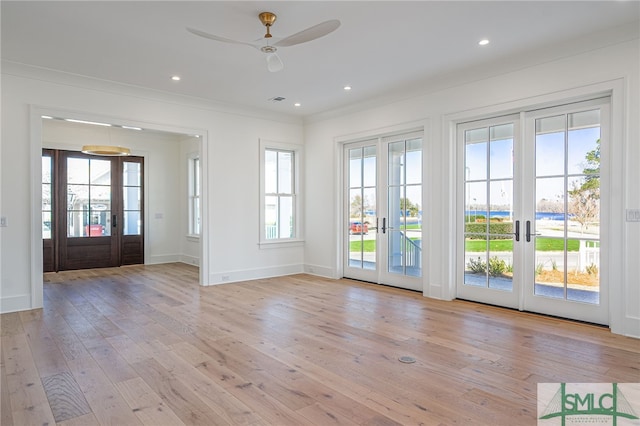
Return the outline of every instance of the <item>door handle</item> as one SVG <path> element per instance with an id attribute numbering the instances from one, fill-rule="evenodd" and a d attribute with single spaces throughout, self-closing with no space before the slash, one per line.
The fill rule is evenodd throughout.
<path id="1" fill-rule="evenodd" d="M 114 215 L 112 217 L 112 225 L 114 228 L 117 227 L 117 217 L 118 216 Z"/>
<path id="2" fill-rule="evenodd" d="M 383 218 L 383 222 L 382 229 L 383 234 L 386 233 L 386 218 Z"/>
<path id="3" fill-rule="evenodd" d="M 531 235 L 538 236 L 543 234 L 537 233 L 531 233 L 531 225 L 530 221 L 527 221 L 526 224 L 526 241 L 529 242 L 531 241 Z"/>
<path id="4" fill-rule="evenodd" d="M 518 241 L 520 240 L 520 222 L 521 221 L 517 220 L 515 222 L 515 231 L 514 236 L 515 234 L 515 240 Z"/>
<path id="5" fill-rule="evenodd" d="M 379 233 L 379 229 L 378 226 L 379 222 L 379 218 L 377 216 L 376 218 L 376 233 Z"/>

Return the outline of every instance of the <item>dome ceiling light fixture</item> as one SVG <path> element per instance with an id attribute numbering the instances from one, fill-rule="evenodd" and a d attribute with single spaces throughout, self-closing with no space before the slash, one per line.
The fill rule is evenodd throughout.
<path id="1" fill-rule="evenodd" d="M 84 145 L 81 150 L 83 153 L 87 154 L 103 156 L 126 156 L 130 155 L 130 149 L 125 147 L 104 145 Z"/>

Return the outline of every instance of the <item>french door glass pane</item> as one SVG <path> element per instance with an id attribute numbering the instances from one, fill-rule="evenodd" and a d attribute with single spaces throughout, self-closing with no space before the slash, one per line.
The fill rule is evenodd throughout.
<path id="1" fill-rule="evenodd" d="M 534 291 L 536 295 L 595 304 L 599 304 L 600 195 L 600 113 L 598 109 L 543 118 L 536 120 L 536 186 L 535 190 L 536 212 L 536 263 Z"/>
<path id="2" fill-rule="evenodd" d="M 513 157 L 514 124 L 509 123 L 469 130 L 465 131 L 465 214 L 464 218 L 465 238 L 465 261 L 464 284 L 513 292 L 513 180 L 514 176 Z"/>
<path id="3" fill-rule="evenodd" d="M 348 225 L 349 233 L 349 267 L 370 270 L 376 270 L 376 238 L 375 223 L 377 215 L 376 199 L 377 167 L 376 146 L 366 146 L 349 150 L 349 169 L 348 173 L 349 185 L 349 221 Z"/>
<path id="4" fill-rule="evenodd" d="M 421 241 L 422 233 L 422 138 L 390 142 L 388 148 L 387 181 L 388 213 L 388 272 L 398 274 L 420 277 L 422 273 L 421 263 L 422 253 Z"/>
<path id="5" fill-rule="evenodd" d="M 83 184 L 85 185 L 89 184 L 89 159 L 85 158 L 67 158 L 67 184 Z"/>
<path id="6" fill-rule="evenodd" d="M 91 184 L 110 185 L 111 181 L 111 160 L 102 160 L 90 159 L 89 166 L 90 170 Z"/>

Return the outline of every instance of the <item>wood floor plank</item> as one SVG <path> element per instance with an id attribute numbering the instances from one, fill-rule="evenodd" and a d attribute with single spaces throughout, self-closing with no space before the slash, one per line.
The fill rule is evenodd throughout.
<path id="1" fill-rule="evenodd" d="M 611 334 L 607 328 L 465 301 L 442 301 L 425 298 L 419 293 L 345 279 L 337 280 L 302 274 L 200 288 L 198 268 L 183 264 L 166 264 L 44 274 L 44 309 L 0 315 L 2 330 L 0 389 L 3 426 L 47 423 L 69 426 L 148 424 L 153 425 L 332 425 L 445 425 L 458 424 L 489 425 L 536 424 L 537 384 L 555 382 L 640 382 L 640 340 Z M 416 358 L 412 365 L 398 362 L 402 355 Z M 75 406 L 81 392 L 88 406 Z"/>
<path id="2" fill-rule="evenodd" d="M 147 383 L 184 423 L 192 425 L 201 425 L 206 426 L 220 424 L 228 424 L 215 413 L 208 409 L 206 405 L 198 396 L 179 380 L 175 376 L 174 374 L 166 369 L 154 359 L 133 364 L 133 366 L 139 374 L 142 379 Z"/>
<path id="3" fill-rule="evenodd" d="M 89 413 L 84 415 L 60 422 L 55 425 L 59 426 L 101 426 L 93 413 Z"/>
<path id="4" fill-rule="evenodd" d="M 65 372 L 42 378 L 44 389 L 56 422 L 61 422 L 90 413 L 91 410 L 80 388 L 76 382 L 72 374 Z"/>
<path id="5" fill-rule="evenodd" d="M 41 377 L 45 377 L 69 371 L 65 358 L 52 337 L 43 321 L 28 321 L 23 324 L 34 361 Z"/>
<path id="6" fill-rule="evenodd" d="M 86 356 L 77 358 L 69 365 L 76 381 L 80 387 L 93 413 L 100 424 L 137 425 L 142 424 L 132 411 L 121 395 L 94 359 L 90 356 Z"/>
<path id="7" fill-rule="evenodd" d="M 14 424 L 19 425 L 33 425 L 53 424 L 55 421 L 35 364 L 33 360 L 25 333 L 2 336 L 2 350 L 6 372 L 6 378 Z"/>
<path id="8" fill-rule="evenodd" d="M 116 384 L 117 388 L 133 411 L 143 424 L 148 425 L 173 425 L 177 426 L 185 424 L 163 401 L 147 384 L 143 379 L 137 377 Z"/>
<path id="9" fill-rule="evenodd" d="M 0 350 L 0 424 L 3 425 L 10 426 L 14 425 L 9 390 L 6 374 L 7 370 L 5 366 L 4 351 Z"/>

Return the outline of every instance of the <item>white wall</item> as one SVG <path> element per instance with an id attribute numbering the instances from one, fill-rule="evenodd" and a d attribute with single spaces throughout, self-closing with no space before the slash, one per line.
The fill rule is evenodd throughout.
<path id="1" fill-rule="evenodd" d="M 3 63 L 2 72 L 2 110 L 0 192 L 0 215 L 8 219 L 8 227 L 0 228 L 0 311 L 6 312 L 40 307 L 42 303 L 41 249 L 39 223 L 40 199 L 32 194 L 39 194 L 39 170 L 42 132 L 39 114 L 47 112 L 53 115 L 131 125 L 177 133 L 202 135 L 203 173 L 203 189 L 206 193 L 204 227 L 209 230 L 201 249 L 206 255 L 201 266 L 202 282 L 208 284 L 231 281 L 297 272 L 302 270 L 303 247 L 263 250 L 258 249 L 258 172 L 259 138 L 301 144 L 303 133 L 302 123 L 298 118 L 226 107 L 207 102 L 93 80 Z M 158 210 L 169 201 L 166 192 L 157 188 L 166 186 L 179 193 L 180 180 L 161 173 L 160 182 L 153 182 L 149 202 L 159 201 Z M 176 254 L 173 249 L 162 244 L 173 235 L 165 234 L 158 241 L 150 236 L 151 251 L 161 254 Z M 179 210 L 163 210 L 164 220 L 181 220 Z M 180 159 L 180 149 L 176 147 L 175 158 Z M 163 226 L 153 233 L 167 232 Z M 154 171 L 155 165 L 153 160 L 149 166 Z"/>
<path id="2" fill-rule="evenodd" d="M 637 39 L 632 41 L 505 74 L 429 93 L 427 87 L 410 98 L 353 112 L 337 111 L 331 115 L 313 117 L 305 123 L 305 148 L 307 157 L 314 160 L 305 164 L 306 182 L 306 224 L 323 223 L 322 227 L 309 226 L 306 230 L 305 264 L 334 278 L 341 276 L 338 217 L 340 206 L 340 146 L 337 142 L 369 136 L 421 122 L 425 127 L 425 150 L 426 182 L 424 194 L 427 223 L 425 229 L 426 262 L 423 291 L 426 296 L 447 299 L 455 298 L 455 229 L 452 219 L 455 203 L 455 148 L 452 140 L 455 121 L 500 115 L 538 105 L 563 102 L 573 97 L 600 93 L 616 86 L 612 102 L 614 125 L 612 138 L 613 180 L 611 223 L 611 259 L 609 281 L 602 283 L 611 287 L 610 324 L 613 332 L 640 337 L 640 223 L 624 222 L 625 208 L 640 208 L 640 166 L 639 129 L 640 123 L 639 44 Z M 328 169 L 333 170 L 333 179 L 312 179 Z"/>

